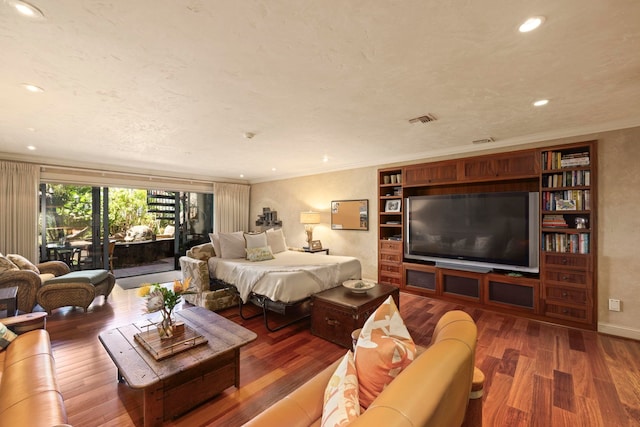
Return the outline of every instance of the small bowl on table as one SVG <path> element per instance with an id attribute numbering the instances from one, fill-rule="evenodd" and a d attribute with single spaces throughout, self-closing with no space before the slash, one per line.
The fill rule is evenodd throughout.
<path id="1" fill-rule="evenodd" d="M 376 286 L 376 283 L 371 281 L 360 279 L 355 280 L 348 280 L 343 282 L 343 286 L 348 289 L 355 293 L 365 293 L 369 290 Z"/>

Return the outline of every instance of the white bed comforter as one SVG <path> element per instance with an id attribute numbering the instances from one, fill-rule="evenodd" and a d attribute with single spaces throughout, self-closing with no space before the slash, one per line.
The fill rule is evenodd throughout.
<path id="1" fill-rule="evenodd" d="M 208 266 L 211 277 L 216 278 L 233 285 L 238 289 L 243 302 L 247 302 L 251 293 L 262 295 L 274 301 L 290 303 L 302 300 L 318 292 L 340 285 L 343 281 L 361 278 L 361 265 L 359 260 L 353 257 L 314 254 L 295 251 L 286 251 L 274 255 L 276 259 L 257 262 L 252 262 L 245 259 L 222 259 L 215 257 L 208 259 Z"/>

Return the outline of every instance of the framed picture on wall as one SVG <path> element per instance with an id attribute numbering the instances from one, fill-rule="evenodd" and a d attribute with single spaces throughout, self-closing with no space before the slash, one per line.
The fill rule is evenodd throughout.
<path id="1" fill-rule="evenodd" d="M 385 206 L 385 212 L 400 212 L 401 210 L 401 200 L 399 199 L 395 199 L 391 200 L 387 200 Z"/>

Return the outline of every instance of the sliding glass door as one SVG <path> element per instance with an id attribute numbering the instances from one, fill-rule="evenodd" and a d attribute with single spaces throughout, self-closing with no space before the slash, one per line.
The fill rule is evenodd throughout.
<path id="1" fill-rule="evenodd" d="M 41 261 L 56 259 L 66 262 L 72 270 L 100 268 L 115 270 L 116 278 L 179 268 L 178 260 L 191 246 L 208 241 L 208 235 L 213 229 L 213 194 L 175 191 L 97 187 L 45 183 L 41 185 L 40 210 L 40 253 Z"/>

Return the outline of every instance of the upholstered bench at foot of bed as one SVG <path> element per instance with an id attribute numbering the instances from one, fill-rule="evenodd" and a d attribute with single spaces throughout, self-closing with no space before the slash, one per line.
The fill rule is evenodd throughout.
<path id="1" fill-rule="evenodd" d="M 68 306 L 77 306 L 82 307 L 86 311 L 96 296 L 103 295 L 105 303 L 115 284 L 115 276 L 106 270 L 85 270 L 72 272 L 62 276 L 47 280 L 40 288 L 37 293 L 36 299 L 38 304 L 50 314 L 53 309 Z"/>

